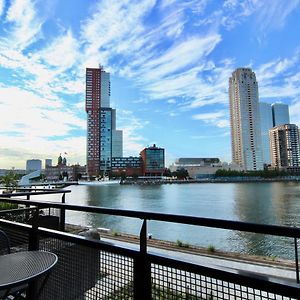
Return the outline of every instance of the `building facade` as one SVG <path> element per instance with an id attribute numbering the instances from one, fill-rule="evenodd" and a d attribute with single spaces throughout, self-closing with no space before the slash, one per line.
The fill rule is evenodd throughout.
<path id="1" fill-rule="evenodd" d="M 261 131 L 259 110 L 258 97 L 258 85 L 255 74 L 250 68 L 238 68 L 233 73 L 229 80 L 229 90 L 230 112 L 231 131 L 232 151 L 232 162 L 247 170 L 259 170 L 263 169 L 263 165 L 261 143 Z"/>
<path id="2" fill-rule="evenodd" d="M 289 110 L 289 108 L 287 104 L 277 103 L 273 103 L 275 104 L 272 104 L 273 125 L 273 127 L 290 123 Z"/>
<path id="3" fill-rule="evenodd" d="M 114 151 L 114 147 L 120 147 L 121 140 L 120 142 L 120 133 L 113 134 L 113 131 L 116 131 L 116 112 L 110 106 L 110 74 L 107 72 L 101 66 L 98 68 L 86 68 L 86 102 L 87 124 L 87 170 L 88 176 L 96 176 L 103 175 L 111 170 L 111 161 Z M 121 151 L 117 151 L 118 157 Z"/>
<path id="4" fill-rule="evenodd" d="M 300 167 L 300 158 L 299 135 L 299 130 L 297 125 L 293 124 L 287 124 L 283 125 L 280 125 L 273 128 L 269 131 L 270 137 L 270 142 L 272 163 L 272 167 L 280 169 L 287 169 L 296 168 L 296 169 Z"/>
<path id="5" fill-rule="evenodd" d="M 114 108 L 112 111 L 112 157 L 123 157 L 123 131 L 121 130 L 117 130 L 116 127 L 116 111 Z"/>
<path id="6" fill-rule="evenodd" d="M 32 160 L 27 160 L 26 163 L 26 172 L 27 174 L 35 171 L 41 171 L 42 169 L 42 161 L 38 159 L 30 159 Z"/>
<path id="7" fill-rule="evenodd" d="M 112 157 L 112 166 L 111 170 L 113 175 L 114 174 L 119 175 L 123 173 L 127 176 L 141 176 L 142 174 L 142 170 L 143 162 L 141 158 L 142 157 L 135 157 L 129 156 L 131 157 Z"/>
<path id="8" fill-rule="evenodd" d="M 261 129 L 261 137 L 262 151 L 262 155 L 263 163 L 268 165 L 271 164 L 270 144 L 269 137 L 269 130 L 273 128 L 273 119 L 272 108 L 271 104 L 267 103 L 261 102 L 259 104 L 260 119 Z"/>
<path id="9" fill-rule="evenodd" d="M 143 164 L 142 170 L 143 176 L 162 176 L 165 170 L 165 152 L 163 148 L 158 148 L 155 144 L 151 147 L 148 147 L 142 150 L 140 154 L 141 158 L 142 158 Z"/>

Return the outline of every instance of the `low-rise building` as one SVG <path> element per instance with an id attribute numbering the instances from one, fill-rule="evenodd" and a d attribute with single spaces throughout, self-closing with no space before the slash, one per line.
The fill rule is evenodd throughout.
<path id="1" fill-rule="evenodd" d="M 135 157 L 129 156 L 131 157 L 112 157 L 111 168 L 112 174 L 115 175 L 125 174 L 127 176 L 141 176 L 142 174 L 142 167 L 143 163 L 141 157 Z"/>
<path id="2" fill-rule="evenodd" d="M 217 170 L 221 169 L 230 170 L 235 170 L 240 171 L 243 169 L 239 166 L 234 164 L 222 163 L 219 158 L 180 158 L 175 161 L 175 163 L 170 166 L 170 171 L 173 172 L 179 169 L 184 169 L 188 171 L 190 177 L 195 179 L 200 178 L 206 178 L 213 177 Z"/>
<path id="3" fill-rule="evenodd" d="M 143 176 L 162 176 L 165 170 L 165 150 L 162 148 L 157 147 L 155 144 L 153 146 L 145 148 L 140 152 L 140 156 L 141 156 L 143 162 L 142 173 Z"/>

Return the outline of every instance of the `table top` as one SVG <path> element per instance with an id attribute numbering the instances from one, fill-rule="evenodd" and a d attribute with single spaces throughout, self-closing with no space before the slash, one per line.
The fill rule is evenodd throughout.
<path id="1" fill-rule="evenodd" d="M 45 251 L 24 251 L 0 256 L 0 290 L 9 288 L 20 285 L 20 284 L 27 283 L 46 273 L 56 264 L 57 260 L 57 256 L 53 253 Z"/>

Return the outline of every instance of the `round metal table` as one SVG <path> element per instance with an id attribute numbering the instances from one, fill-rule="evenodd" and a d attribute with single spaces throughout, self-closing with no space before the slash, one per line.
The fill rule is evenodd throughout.
<path id="1" fill-rule="evenodd" d="M 0 291 L 5 291 L 6 296 L 10 294 L 13 288 L 27 284 L 33 281 L 43 275 L 46 275 L 57 262 L 58 258 L 54 253 L 43 251 L 24 251 L 0 256 Z"/>

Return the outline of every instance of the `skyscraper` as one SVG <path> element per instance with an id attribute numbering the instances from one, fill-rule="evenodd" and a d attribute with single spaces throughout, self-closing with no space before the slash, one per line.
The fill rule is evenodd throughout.
<path id="1" fill-rule="evenodd" d="M 286 104 L 279 103 L 276 103 L 272 104 L 273 123 L 273 125 L 274 127 L 280 125 L 288 124 L 290 123 L 289 110 L 288 105 Z"/>
<path id="2" fill-rule="evenodd" d="M 107 171 L 109 171 L 111 167 L 111 161 L 113 149 L 112 134 L 113 128 L 115 131 L 115 112 L 110 106 L 110 74 L 107 72 L 101 66 L 98 68 L 86 68 L 86 101 L 87 123 L 87 172 L 89 176 L 96 176 L 101 175 Z"/>
<path id="3" fill-rule="evenodd" d="M 246 170 L 259 170 L 263 168 L 261 144 L 261 133 L 258 98 L 258 86 L 255 74 L 250 68 L 238 68 L 233 73 L 229 80 L 230 119 L 231 123 L 232 155 L 232 161 Z"/>
<path id="4" fill-rule="evenodd" d="M 300 160 L 299 137 L 299 132 L 298 127 L 294 124 L 287 124 L 281 125 L 275 127 L 270 130 L 270 141 L 272 157 L 272 166 L 280 169 L 285 168 L 291 168 L 300 167 Z"/>
<path id="5" fill-rule="evenodd" d="M 121 130 L 117 130 L 116 127 L 116 111 L 114 108 L 112 111 L 112 157 L 123 157 L 123 131 Z"/>
<path id="6" fill-rule="evenodd" d="M 271 162 L 270 148 L 269 135 L 269 130 L 273 127 L 273 123 L 272 108 L 271 104 L 260 102 L 259 105 L 260 118 L 261 128 L 261 135 L 262 149 L 262 153 L 263 163 L 266 164 L 270 164 Z"/>

